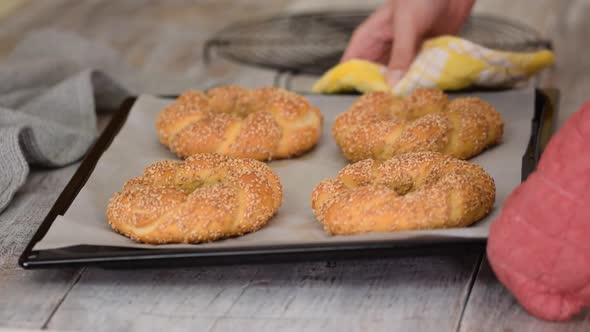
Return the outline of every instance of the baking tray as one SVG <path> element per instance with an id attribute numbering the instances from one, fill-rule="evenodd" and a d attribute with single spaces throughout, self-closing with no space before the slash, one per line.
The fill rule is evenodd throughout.
<path id="1" fill-rule="evenodd" d="M 95 265 L 112 268 L 125 268 L 170 266 L 265 263 L 352 258 L 375 258 L 393 255 L 458 254 L 473 250 L 482 250 L 485 246 L 485 238 L 439 238 L 434 241 L 401 242 L 386 240 L 373 240 L 346 242 L 316 243 L 259 246 L 255 248 L 197 248 L 174 248 L 148 249 L 92 245 L 81 245 L 56 249 L 34 250 L 35 245 L 44 237 L 57 217 L 66 212 L 92 173 L 98 161 L 123 126 L 137 98 L 132 96 L 124 102 L 107 127 L 89 151 L 71 180 L 61 194 L 20 257 L 19 264 L 25 268 L 43 268 L 85 265 Z M 532 112 L 530 137 L 521 157 L 521 180 L 525 179 L 534 169 L 544 149 L 552 134 L 557 116 L 557 103 L 559 92 L 553 89 L 535 89 L 534 94 L 534 108 Z"/>

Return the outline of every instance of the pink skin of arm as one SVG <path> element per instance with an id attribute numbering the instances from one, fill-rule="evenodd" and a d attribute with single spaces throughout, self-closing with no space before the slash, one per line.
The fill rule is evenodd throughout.
<path id="1" fill-rule="evenodd" d="M 387 0 L 384 4 L 374 11 L 354 32 L 341 60 L 346 61 L 354 58 L 367 60 L 380 63 L 388 67 L 388 82 L 392 86 L 403 77 L 403 75 L 413 61 L 419 46 L 424 39 L 447 34 L 456 34 L 461 28 L 467 19 L 475 1 L 471 0 Z"/>

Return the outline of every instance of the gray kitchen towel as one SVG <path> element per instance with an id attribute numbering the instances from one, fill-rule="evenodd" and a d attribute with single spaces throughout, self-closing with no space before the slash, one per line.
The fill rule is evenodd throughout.
<path id="1" fill-rule="evenodd" d="M 95 140 L 97 133 L 95 112 L 113 111 L 130 93 L 109 77 L 106 72 L 122 70 L 117 57 L 110 49 L 93 44 L 72 34 L 54 31 L 45 31 L 31 35 L 18 45 L 8 57 L 0 61 L 0 213 L 5 209 L 14 195 L 25 182 L 31 165 L 42 167 L 57 167 L 64 166 L 79 160 Z"/>

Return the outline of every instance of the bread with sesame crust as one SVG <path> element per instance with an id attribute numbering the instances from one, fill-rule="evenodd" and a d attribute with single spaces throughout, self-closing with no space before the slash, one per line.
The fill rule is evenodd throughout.
<path id="1" fill-rule="evenodd" d="M 321 112 L 310 104 L 303 96 L 278 88 L 266 88 L 248 89 L 236 86 L 221 86 L 205 92 L 189 90 L 185 92 L 171 104 L 161 111 L 155 123 L 160 142 L 181 158 L 201 153 L 218 153 L 234 157 L 261 160 L 281 159 L 295 157 L 306 152 L 315 146 L 321 135 L 323 119 Z"/>
<path id="2" fill-rule="evenodd" d="M 336 178 L 324 180 L 318 184 L 312 193 L 312 209 L 317 218 L 323 225 L 326 232 L 333 235 L 352 235 L 373 232 L 390 232 L 412 230 L 464 227 L 472 224 L 489 214 L 495 201 L 495 184 L 493 178 L 479 165 L 435 152 L 415 152 L 396 156 L 383 162 L 367 159 L 347 166 L 340 171 Z"/>
<path id="3" fill-rule="evenodd" d="M 441 152 L 460 159 L 468 159 L 501 142 L 503 131 L 503 119 L 493 106 L 479 98 L 471 97 L 459 98 L 449 101 L 447 95 L 437 89 L 418 89 L 406 97 L 397 97 L 389 92 L 373 92 L 365 94 L 357 99 L 347 111 L 337 116 L 332 131 L 334 138 L 346 158 L 352 162 L 368 159 L 385 160 L 397 155 L 409 152 L 428 151 Z"/>
<path id="4" fill-rule="evenodd" d="M 146 168 L 143 174 L 126 182 L 121 190 L 112 196 L 107 208 L 108 223 L 118 232 L 138 242 L 152 244 L 208 242 L 253 232 L 264 226 L 278 210 L 282 202 L 282 187 L 278 177 L 265 163 L 251 159 L 239 159 L 217 154 L 199 154 L 180 161 L 169 160 L 157 162 Z"/>

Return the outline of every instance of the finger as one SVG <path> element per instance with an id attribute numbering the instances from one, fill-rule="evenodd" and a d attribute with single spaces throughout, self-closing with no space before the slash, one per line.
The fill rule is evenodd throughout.
<path id="1" fill-rule="evenodd" d="M 400 17 L 394 24 L 394 39 L 390 55 L 388 66 L 388 82 L 390 86 L 393 86 L 402 79 L 409 68 L 415 57 L 417 52 L 417 46 L 421 37 L 420 35 L 411 22 Z"/>
<path id="2" fill-rule="evenodd" d="M 341 58 L 341 62 L 349 60 L 353 58 L 358 58 L 375 61 L 381 59 L 389 53 L 389 49 L 392 37 L 391 10 L 386 4 L 371 14 L 354 32 Z"/>
<path id="3" fill-rule="evenodd" d="M 371 36 L 366 26 L 361 25 L 354 31 L 345 51 L 339 62 L 347 61 L 354 58 L 365 58 L 375 56 L 366 51 L 371 48 L 369 46 L 374 42 L 371 40 Z"/>
<path id="4" fill-rule="evenodd" d="M 383 51 L 381 52 L 381 56 L 374 61 L 385 66 L 387 66 L 388 63 L 390 58 L 392 44 L 393 43 L 389 42 L 384 45 L 383 47 Z"/>

